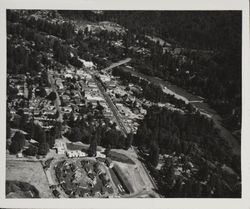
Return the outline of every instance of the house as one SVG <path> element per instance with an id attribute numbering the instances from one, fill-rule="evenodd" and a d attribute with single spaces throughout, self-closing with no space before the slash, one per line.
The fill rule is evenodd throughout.
<path id="1" fill-rule="evenodd" d="M 88 84 L 89 89 L 90 88 L 94 88 L 92 89 L 97 88 L 97 86 L 95 82 L 89 81 Z"/>
<path id="2" fill-rule="evenodd" d="M 111 78 L 109 76 L 100 74 L 100 80 L 104 83 L 112 81 L 111 80 Z"/>
<path id="3" fill-rule="evenodd" d="M 61 98 L 64 103 L 69 103 L 70 102 L 70 98 L 69 95 L 64 94 L 63 96 L 62 94 L 62 98 Z"/>
<path id="4" fill-rule="evenodd" d="M 88 155 L 84 152 L 78 151 L 79 158 L 80 157 L 86 157 Z"/>
<path id="5" fill-rule="evenodd" d="M 65 79 L 73 79 L 73 78 L 72 74 L 67 73 L 66 75 L 65 73 Z"/>
<path id="6" fill-rule="evenodd" d="M 66 154 L 68 158 L 73 158 L 78 157 L 78 153 L 75 151 L 67 151 Z"/>
<path id="7" fill-rule="evenodd" d="M 22 158 L 23 156 L 22 152 L 18 152 L 20 153 L 17 153 L 17 158 Z"/>
<path id="8" fill-rule="evenodd" d="M 74 158 L 81 157 L 85 157 L 88 155 L 86 153 L 79 150 L 75 150 L 77 151 L 67 151 L 66 154 L 68 158 Z"/>
<path id="9" fill-rule="evenodd" d="M 96 176 L 92 173 L 88 173 L 88 177 L 92 180 L 93 184 L 96 184 Z"/>
<path id="10" fill-rule="evenodd" d="M 64 142 L 58 141 L 57 140 L 54 146 L 54 149 L 56 149 L 57 154 L 65 154 L 66 147 L 64 146 L 66 146 Z"/>
<path id="11" fill-rule="evenodd" d="M 95 66 L 92 61 L 86 61 L 82 59 L 78 58 L 82 63 L 85 68 L 91 69 L 95 68 Z"/>
<path id="12" fill-rule="evenodd" d="M 101 154 L 103 153 L 99 151 L 96 152 L 96 157 L 105 158 L 106 158 L 106 155 L 105 154 Z"/>
<path id="13" fill-rule="evenodd" d="M 64 106 L 66 107 L 62 107 L 62 112 L 63 110 L 65 114 L 68 114 L 72 112 L 72 108 L 69 106 Z"/>

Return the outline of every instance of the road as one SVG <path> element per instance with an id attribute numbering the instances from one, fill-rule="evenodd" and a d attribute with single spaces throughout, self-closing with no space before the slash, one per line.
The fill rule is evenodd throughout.
<path id="1" fill-rule="evenodd" d="M 92 72 L 88 72 L 92 74 L 92 76 L 98 87 L 103 96 L 114 115 L 117 122 L 122 132 L 125 136 L 129 133 L 128 132 L 125 127 L 125 126 L 117 109 L 110 97 L 106 92 L 106 91 L 99 80 L 95 78 L 95 74 Z M 151 184 L 152 186 L 150 189 L 144 190 L 138 193 L 130 195 L 127 196 L 129 197 L 134 197 L 151 196 L 156 197 L 159 195 L 152 190 L 157 190 L 157 186 L 154 180 L 145 166 L 142 162 L 138 160 L 138 161 L 141 165 L 141 171 L 142 173 L 144 169 L 145 176 Z M 104 69 L 101 71 L 105 71 L 110 70 L 116 67 L 124 64 L 132 60 L 129 58 L 126 59 L 121 61 L 117 63 L 115 63 Z M 138 157 L 138 155 L 135 149 L 133 149 L 133 151 Z"/>
<path id="2" fill-rule="evenodd" d="M 126 129 L 124 124 L 123 123 L 121 117 L 120 119 L 120 115 L 116 107 L 110 97 L 106 92 L 101 83 L 96 78 L 95 80 L 95 76 L 93 76 L 93 78 L 97 85 L 104 98 L 105 99 L 114 115 L 118 125 L 119 125 L 120 129 L 125 136 L 127 136 L 128 132 Z"/>
<path id="3" fill-rule="evenodd" d="M 128 132 L 125 125 L 124 124 L 118 111 L 116 107 L 110 97 L 106 92 L 106 91 L 103 87 L 100 81 L 95 78 L 95 74 L 93 72 L 89 71 L 89 72 L 92 76 L 102 94 L 104 98 L 108 104 L 115 117 L 117 124 L 120 128 L 120 129 L 124 135 L 125 136 L 127 136 Z M 100 71 L 107 71 L 119 66 L 123 65 L 131 61 L 131 58 L 127 58 L 125 59 L 120 61 L 112 64 L 110 66 L 103 69 Z"/>
<path id="4" fill-rule="evenodd" d="M 55 81 L 50 72 L 48 70 L 48 80 L 51 86 L 52 90 L 52 91 L 56 93 L 56 97 L 57 97 L 54 103 L 59 114 L 58 120 L 59 122 L 63 122 L 63 117 L 61 109 L 61 105 L 60 107 L 61 104 L 60 99 L 58 94 L 56 84 L 55 86 Z"/>
<path id="5" fill-rule="evenodd" d="M 127 58 L 125 59 L 120 61 L 112 64 L 110 66 L 103 69 L 100 71 L 107 71 L 119 66 L 127 63 L 131 61 L 131 58 Z"/>

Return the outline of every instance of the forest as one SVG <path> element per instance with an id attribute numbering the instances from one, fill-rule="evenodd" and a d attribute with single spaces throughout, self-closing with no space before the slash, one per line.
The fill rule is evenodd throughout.
<path id="1" fill-rule="evenodd" d="M 104 11 L 100 14 L 82 11 L 75 12 L 71 11 L 58 11 L 64 16 L 71 18 L 88 20 L 94 22 L 109 20 L 118 23 L 128 29 L 127 33 L 122 39 L 125 46 L 124 53 L 133 58 L 133 67 L 143 73 L 148 75 L 157 76 L 187 90 L 192 93 L 205 98 L 211 107 L 215 109 L 223 118 L 223 122 L 226 127 L 232 131 L 241 129 L 241 35 L 242 25 L 241 20 L 242 16 L 241 11 Z M 149 57 L 137 56 L 127 49 L 139 42 L 138 47 L 147 47 L 151 53 Z M 154 43 L 147 40 L 147 45 L 143 44 L 145 40 L 145 35 L 162 38 L 166 43 L 162 45 L 158 42 Z M 176 48 L 181 52 L 174 54 Z"/>
<path id="2" fill-rule="evenodd" d="M 241 128 L 241 11 L 196 12 L 166 11 L 105 11 L 101 14 L 97 14 L 90 11 L 53 11 L 45 13 L 43 18 L 38 18 L 33 15 L 36 11 L 23 11 L 7 10 L 7 72 L 12 75 L 28 73 L 35 79 L 26 79 L 30 97 L 32 85 L 37 83 L 40 87 L 36 93 L 41 98 L 50 100 L 53 95 L 47 95 L 43 87 L 48 86 L 47 69 L 52 69 L 56 71 L 69 66 L 81 69 L 82 65 L 79 58 L 94 62 L 100 69 L 107 66 L 111 63 L 132 56 L 131 66 L 142 73 L 153 76 L 159 77 L 185 89 L 192 93 L 203 97 L 207 103 L 222 116 L 224 125 L 232 131 Z M 143 156 L 153 175 L 157 180 L 160 192 L 165 196 L 172 197 L 239 197 L 241 193 L 241 174 L 240 157 L 233 155 L 230 146 L 220 137 L 212 122 L 197 112 L 184 102 L 164 93 L 160 87 L 149 83 L 117 68 L 113 71 L 113 75 L 121 77 L 124 83 L 132 82 L 140 86 L 143 90 L 141 96 L 154 103 L 170 103 L 183 110 L 185 114 L 156 106 L 150 107 L 135 136 L 130 135 L 126 138 L 116 129 L 116 125 L 104 120 L 100 104 L 95 108 L 89 105 L 81 109 L 76 120 L 72 114 L 65 118 L 65 124 L 56 123 L 55 128 L 46 132 L 32 120 L 28 121 L 21 108 L 27 107 L 27 100 L 23 99 L 18 104 L 16 117 L 11 122 L 9 109 L 7 109 L 7 138 L 10 138 L 10 128 L 24 130 L 28 135 L 16 132 L 12 138 L 9 148 L 11 153 L 16 154 L 24 146 L 25 138 L 33 138 L 39 143 L 39 147 L 33 146 L 26 150 L 26 155 L 46 154 L 53 146 L 56 138 L 60 137 L 62 125 L 71 127 L 69 131 L 64 135 L 72 141 L 81 141 L 90 145 L 89 149 L 90 155 L 95 155 L 97 145 L 101 145 L 107 149 L 116 148 L 128 149 L 131 144 L 145 151 L 147 156 Z M 118 23 L 129 30 L 122 35 L 105 31 L 93 35 L 88 31 L 77 30 L 72 20 L 81 18 L 87 21 L 95 22 L 108 20 Z M 183 165 L 188 170 L 197 170 L 191 172 L 190 176 L 176 175 L 177 165 Z M 17 88 L 7 85 L 7 102 L 11 101 L 17 92 Z M 148 39 L 145 35 L 159 37 L 168 42 L 163 45 Z M 124 47 L 113 47 L 112 41 L 121 40 Z M 142 55 L 133 49 L 137 47 L 141 49 L 147 49 L 149 53 Z M 161 155 L 168 155 L 172 157 L 164 157 L 163 163 L 159 161 Z M 232 171 L 230 174 L 223 169 L 225 166 Z M 158 165 L 162 165 L 161 169 L 156 169 Z M 191 169 L 190 162 L 195 166 Z M 40 72 L 40 78 L 35 77 Z"/>
<path id="3" fill-rule="evenodd" d="M 164 195 L 172 197 L 207 197 L 211 195 L 211 197 L 224 197 L 222 196 L 235 197 L 241 194 L 235 187 L 238 183 L 238 177 L 241 171 L 240 160 L 238 156 L 233 155 L 230 147 L 218 134 L 218 130 L 214 128 L 212 121 L 203 116 L 198 113 L 181 114 L 175 111 L 171 111 L 166 108 L 161 108 L 157 106 L 153 106 L 148 109 L 147 114 L 143 121 L 140 125 L 136 135 L 134 137 L 134 145 L 150 154 L 144 157 L 151 165 L 150 168 L 159 185 L 159 189 Z M 185 167 L 189 162 L 196 166 L 198 171 L 193 173 L 189 178 L 183 178 L 176 177 L 174 167 L 182 165 Z M 172 160 L 175 158 L 165 158 L 160 171 L 155 168 L 159 162 L 159 155 L 175 155 L 181 161 L 176 165 Z M 234 170 L 235 173 L 230 175 L 222 171 L 222 165 L 226 165 Z M 215 186 L 214 193 L 209 194 L 213 186 Z M 224 178 L 225 183 L 219 179 Z M 206 184 L 200 183 L 206 181 Z"/>

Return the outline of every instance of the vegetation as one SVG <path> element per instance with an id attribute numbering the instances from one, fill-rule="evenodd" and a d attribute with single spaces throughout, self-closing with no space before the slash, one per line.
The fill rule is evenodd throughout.
<path id="1" fill-rule="evenodd" d="M 171 158 L 164 161 L 160 170 L 157 170 L 152 167 L 153 172 L 158 180 L 159 186 L 162 193 L 167 196 L 178 197 L 202 197 L 202 194 L 196 190 L 192 192 L 193 191 L 184 192 L 185 189 L 192 187 L 199 189 L 203 186 L 212 197 L 224 197 L 224 195 L 232 197 L 237 197 L 241 194 L 236 192 L 233 188 L 238 184 L 238 179 L 240 174 L 240 163 L 235 164 L 234 156 L 230 147 L 227 142 L 219 137 L 217 130 L 213 127 L 213 122 L 198 113 L 193 114 L 189 113 L 183 115 L 178 112 L 169 111 L 168 109 L 155 106 L 153 106 L 148 109 L 148 113 L 139 127 L 134 142 L 135 145 L 149 151 L 149 156 L 144 158 L 150 162 L 153 167 L 157 166 L 159 161 L 159 153 L 163 155 L 167 154 L 177 156 L 184 156 L 182 161 L 174 163 Z M 182 178 L 177 181 L 174 167 L 178 165 L 188 165 L 188 162 L 192 162 L 197 167 L 198 173 L 194 173 L 187 179 L 183 180 Z M 235 172 L 239 172 L 238 174 L 230 174 L 231 178 L 225 177 L 229 175 L 222 172 L 222 165 L 226 165 L 233 168 Z M 214 184 L 216 187 L 216 193 L 210 194 Z M 207 182 L 204 187 L 202 184 L 203 180 Z M 223 191 L 219 186 L 223 184 Z M 183 181 L 186 186 L 181 186 Z M 237 157 L 238 162 L 241 160 Z M 224 179 L 222 183 L 220 179 Z M 226 185 L 230 185 L 227 189 Z"/>
<path id="2" fill-rule="evenodd" d="M 64 124 L 55 121 L 52 129 L 45 131 L 38 122 L 24 113 L 24 109 L 29 107 L 29 101 L 35 93 L 36 98 L 52 103 L 56 101 L 56 92 L 52 92 L 47 96 L 46 87 L 50 87 L 48 76 L 48 69 L 57 72 L 68 68 L 77 69 L 84 67 L 81 59 L 93 62 L 100 69 L 106 67 L 111 63 L 132 56 L 131 66 L 141 73 L 160 78 L 183 88 L 193 94 L 204 97 L 206 102 L 222 116 L 224 125 L 231 130 L 240 130 L 241 123 L 241 12 L 223 11 L 208 12 L 202 11 L 191 12 L 155 11 L 105 11 L 100 16 L 91 11 L 48 11 L 26 10 L 7 10 L 7 95 L 7 102 L 15 101 L 13 107 L 16 113 L 10 114 L 11 110 L 7 108 L 7 138 L 9 139 L 13 128 L 28 132 L 25 136 L 19 131 L 12 137 L 9 149 L 10 153 L 15 154 L 21 151 L 28 140 L 33 139 L 38 142 L 38 146 L 31 145 L 25 150 L 24 154 L 33 156 L 38 155 L 46 155 L 50 148 L 54 147 L 55 139 L 61 137 L 62 126 L 67 127 L 67 131 L 64 135 L 72 142 L 80 141 L 89 145 L 89 154 L 95 157 L 98 145 L 105 147 L 107 155 L 113 160 L 134 164 L 131 159 L 117 152 L 111 151 L 112 148 L 129 149 L 133 144 L 142 150 L 142 156 L 157 182 L 160 193 L 168 197 L 241 197 L 241 176 L 240 157 L 232 154 L 231 147 L 219 135 L 212 121 L 195 111 L 191 106 L 169 94 L 164 93 L 160 85 L 155 85 L 133 75 L 122 68 L 113 69 L 113 75 L 120 77 L 125 85 L 131 82 L 141 87 L 142 93 L 135 95 L 140 99 L 144 98 L 154 103 L 170 103 L 183 111 L 173 111 L 155 106 L 148 108 L 146 117 L 141 122 L 136 135 L 129 134 L 126 138 L 103 114 L 103 107 L 98 103 L 95 109 L 91 103 L 86 103 L 84 99 L 85 92 L 81 91 L 81 102 L 86 104 L 82 106 L 77 111 L 72 106 L 72 113 L 63 115 Z M 78 19 L 95 22 L 107 20 L 114 21 L 125 27 L 125 32 L 121 33 L 105 30 L 93 33 L 87 29 L 76 28 Z M 14 78 L 21 86 L 25 81 L 25 95 L 19 94 L 19 89 L 10 82 Z M 67 90 L 73 96 L 77 78 L 67 80 L 71 84 Z M 58 119 L 59 111 L 49 118 Z M 7 185 L 8 191 L 12 191 L 12 186 Z M 35 191 L 33 196 L 39 196 Z M 121 43 L 120 47 L 114 44 Z M 62 106 L 67 104 L 62 101 Z"/>
<path id="3" fill-rule="evenodd" d="M 34 186 L 29 184 L 30 183 L 25 182 L 13 181 L 6 181 L 6 196 L 8 197 L 9 194 L 12 194 L 14 197 L 19 198 L 39 198 L 39 192 Z"/>
<path id="4" fill-rule="evenodd" d="M 135 162 L 131 159 L 125 155 L 117 152 L 115 151 L 109 151 L 108 155 L 106 155 L 112 159 L 110 160 L 112 160 L 128 164 L 135 164 Z"/>
<path id="5" fill-rule="evenodd" d="M 15 154 L 16 154 L 21 151 L 23 147 L 25 144 L 25 136 L 20 132 L 18 130 L 12 138 L 12 142 L 9 148 L 10 153 Z"/>

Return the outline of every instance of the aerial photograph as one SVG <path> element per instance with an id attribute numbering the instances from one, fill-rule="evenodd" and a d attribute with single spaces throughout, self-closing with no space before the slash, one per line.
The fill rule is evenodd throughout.
<path id="1" fill-rule="evenodd" d="M 7 63 L 6 76 L 6 139 L 5 198 L 242 198 L 241 152 L 242 85 L 242 11 L 213 11 L 121 10 L 45 10 L 7 9 L 6 14 Z"/>

